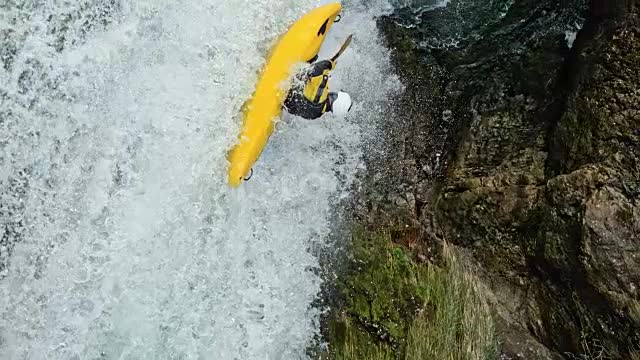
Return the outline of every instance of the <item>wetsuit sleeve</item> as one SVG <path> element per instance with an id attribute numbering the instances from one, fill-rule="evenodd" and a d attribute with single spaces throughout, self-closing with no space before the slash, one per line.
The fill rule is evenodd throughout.
<path id="1" fill-rule="evenodd" d="M 310 77 L 316 77 L 322 75 L 324 71 L 329 70 L 333 70 L 335 66 L 335 63 L 330 60 L 323 60 L 313 64 L 311 68 L 308 73 L 309 78 Z"/>

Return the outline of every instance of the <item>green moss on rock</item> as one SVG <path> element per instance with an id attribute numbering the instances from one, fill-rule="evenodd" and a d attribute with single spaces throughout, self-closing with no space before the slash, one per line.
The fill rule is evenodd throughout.
<path id="1" fill-rule="evenodd" d="M 323 359 L 422 359 L 429 358 L 466 359 L 495 359 L 495 344 L 492 318 L 482 292 L 455 259 L 452 252 L 445 248 L 443 266 L 428 265 L 416 262 L 406 248 L 393 242 L 391 232 L 373 233 L 358 232 L 353 238 L 351 267 L 343 275 L 338 285 L 339 293 L 344 299 L 344 305 L 330 321 L 328 334 L 330 351 Z"/>
<path id="2" fill-rule="evenodd" d="M 355 260 L 351 275 L 346 277 L 340 285 L 344 294 L 349 312 L 360 322 L 379 329 L 379 337 L 388 339 L 392 343 L 400 342 L 407 330 L 406 326 L 421 302 L 417 297 L 420 292 L 418 267 L 399 246 L 391 243 L 389 234 L 384 234 L 369 236 L 363 234 L 354 236 L 353 247 L 353 255 Z"/>

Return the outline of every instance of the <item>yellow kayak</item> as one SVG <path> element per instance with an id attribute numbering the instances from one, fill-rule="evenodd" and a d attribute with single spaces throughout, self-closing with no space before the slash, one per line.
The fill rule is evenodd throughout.
<path id="1" fill-rule="evenodd" d="M 254 93 L 244 110 L 243 128 L 238 143 L 230 152 L 228 158 L 230 164 L 228 181 L 230 186 L 237 187 L 247 175 L 253 165 L 262 152 L 274 128 L 274 122 L 281 114 L 282 106 L 290 86 L 285 82 L 292 77 L 295 64 L 312 60 L 318 53 L 327 33 L 342 9 L 341 3 L 332 3 L 313 10 L 297 21 L 279 41 L 272 50 L 266 66 L 263 70 Z"/>

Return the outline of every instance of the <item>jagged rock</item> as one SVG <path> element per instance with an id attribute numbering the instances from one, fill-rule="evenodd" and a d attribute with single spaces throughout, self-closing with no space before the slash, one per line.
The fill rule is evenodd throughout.
<path id="1" fill-rule="evenodd" d="M 634 206 L 628 198 L 614 188 L 605 187 L 596 191 L 585 205 L 584 220 L 582 231 L 583 237 L 581 242 L 582 264 L 586 271 L 588 281 L 616 307 L 620 315 L 630 314 L 634 303 L 634 299 L 638 299 L 640 294 L 640 253 L 638 252 L 640 236 L 640 208 Z"/>

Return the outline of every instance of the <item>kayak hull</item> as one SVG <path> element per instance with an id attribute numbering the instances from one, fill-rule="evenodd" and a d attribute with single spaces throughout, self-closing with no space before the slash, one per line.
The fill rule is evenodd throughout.
<path id="1" fill-rule="evenodd" d="M 273 131 L 275 122 L 281 114 L 282 106 L 289 89 L 288 79 L 291 79 L 297 63 L 309 61 L 316 57 L 329 30 L 342 9 L 341 3 L 333 3 L 315 9 L 308 13 L 291 26 L 272 49 L 267 64 L 261 74 L 254 93 L 251 98 L 246 104 L 243 111 L 243 125 L 238 142 L 230 151 L 228 156 L 229 164 L 228 181 L 230 186 L 235 187 L 239 186 L 248 174 L 251 168 L 262 152 L 269 138 Z"/>

